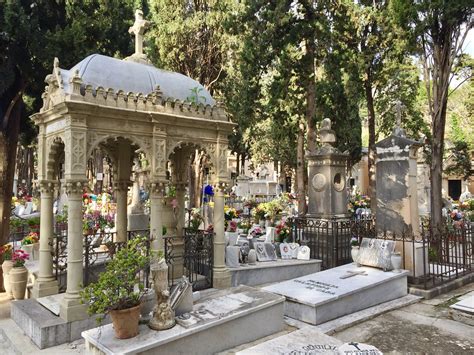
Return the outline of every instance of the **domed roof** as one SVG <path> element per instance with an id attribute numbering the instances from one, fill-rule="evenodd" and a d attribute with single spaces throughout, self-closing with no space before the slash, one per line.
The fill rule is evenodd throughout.
<path id="1" fill-rule="evenodd" d="M 215 101 L 204 87 L 196 81 L 182 74 L 159 69 L 153 66 L 130 61 L 122 60 L 97 54 L 94 54 L 87 57 L 69 70 L 61 70 L 61 74 L 64 78 L 64 90 L 71 93 L 72 89 L 69 80 L 77 70 L 85 86 L 90 84 L 95 90 L 99 85 L 105 89 L 112 88 L 116 91 L 121 90 L 125 92 L 141 93 L 145 95 L 149 94 L 159 85 L 161 91 L 164 99 L 170 98 L 177 99 L 184 101 L 191 96 L 195 96 L 197 87 L 197 95 L 199 98 L 199 103 L 214 105 Z"/>

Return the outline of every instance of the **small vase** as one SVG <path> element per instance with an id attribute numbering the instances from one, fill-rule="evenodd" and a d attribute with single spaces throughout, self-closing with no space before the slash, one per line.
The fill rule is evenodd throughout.
<path id="1" fill-rule="evenodd" d="M 360 265 L 358 261 L 359 250 L 359 246 L 352 246 L 351 252 L 351 256 L 353 261 L 356 266 L 358 266 Z"/>
<path id="2" fill-rule="evenodd" d="M 13 262 L 10 260 L 5 260 L 2 264 L 3 275 L 5 292 L 9 297 L 11 299 L 13 298 L 12 291 L 11 292 L 10 278 L 9 274 L 11 270 L 13 267 Z"/>
<path id="3" fill-rule="evenodd" d="M 34 243 L 33 246 L 33 260 L 39 260 L 39 253 L 40 243 L 38 242 L 39 243 Z"/>
<path id="4" fill-rule="evenodd" d="M 255 265 L 256 263 L 256 251 L 253 249 L 252 248 L 249 252 L 248 257 L 248 264 L 251 265 Z"/>
<path id="5" fill-rule="evenodd" d="M 19 267 L 13 267 L 9 273 L 10 283 L 13 296 L 16 300 L 21 300 L 25 298 L 25 295 L 28 277 L 28 270 L 23 265 Z"/>
<path id="6" fill-rule="evenodd" d="M 401 254 L 398 252 L 396 252 L 392 254 L 390 259 L 392 264 L 393 272 L 398 273 L 400 273 L 401 272 L 402 260 Z"/>
<path id="7" fill-rule="evenodd" d="M 112 319 L 115 336 L 120 339 L 126 339 L 134 337 L 138 335 L 139 330 L 140 305 L 130 308 L 121 310 L 117 310 L 109 311 Z"/>
<path id="8" fill-rule="evenodd" d="M 33 260 L 34 245 L 32 244 L 26 244 L 28 245 L 23 245 L 22 244 L 21 249 L 29 255 L 29 259 L 32 260 Z"/>

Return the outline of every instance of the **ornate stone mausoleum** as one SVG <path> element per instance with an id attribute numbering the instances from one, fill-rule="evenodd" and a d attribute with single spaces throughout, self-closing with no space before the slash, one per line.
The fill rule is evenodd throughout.
<path id="1" fill-rule="evenodd" d="M 83 270 L 82 193 L 87 182 L 86 173 L 87 162 L 95 148 L 103 149 L 114 163 L 114 186 L 117 205 L 116 232 L 117 241 L 125 241 L 127 237 L 127 192 L 130 185 L 131 168 L 134 155 L 138 152 L 143 153 L 151 166 L 151 201 L 150 232 L 153 240 L 152 249 L 162 249 L 162 210 L 165 186 L 167 182 L 167 167 L 172 166 L 172 180 L 177 188 L 178 210 L 178 236 L 184 226 L 184 195 L 190 156 L 193 149 L 205 150 L 211 164 L 211 181 L 216 186 L 214 222 L 216 236 L 214 246 L 214 287 L 226 286 L 229 282 L 229 275 L 224 262 L 224 200 L 223 187 L 228 181 L 227 157 L 228 137 L 235 125 L 229 121 L 223 104 L 215 101 L 207 91 L 196 81 L 181 74 L 158 69 L 149 64 L 142 52 L 142 32 L 136 22 L 131 30 L 136 36 L 136 53 L 125 60 L 94 54 L 84 59 L 68 71 L 61 68 L 56 57 L 52 73 L 47 76 L 42 109 L 31 117 L 39 128 L 38 143 L 38 177 L 41 193 L 40 268 L 33 290 L 34 298 L 58 293 L 58 285 L 53 275 L 52 247 L 53 225 L 53 204 L 54 192 L 61 180 L 65 185 L 68 206 L 67 289 L 60 308 L 60 316 L 67 321 L 85 318 L 85 307 L 79 302 Z M 192 97 L 193 92 L 200 92 L 198 97 Z"/>

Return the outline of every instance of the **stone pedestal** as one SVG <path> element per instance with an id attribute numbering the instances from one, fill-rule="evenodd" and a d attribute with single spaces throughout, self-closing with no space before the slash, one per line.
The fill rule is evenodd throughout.
<path id="1" fill-rule="evenodd" d="M 347 164 L 348 154 L 340 152 L 334 145 L 336 141 L 335 133 L 331 128 L 331 121 L 328 119 L 324 119 L 321 125 L 320 134 L 320 139 L 322 147 L 307 155 L 308 165 L 308 192 L 309 196 L 308 209 L 308 217 L 324 218 L 341 217 L 347 216 L 347 200 L 346 177 L 345 171 Z"/>
<path id="2" fill-rule="evenodd" d="M 214 198 L 214 234 L 215 232 L 214 241 L 214 258 L 213 281 L 213 287 L 218 289 L 230 287 L 231 283 L 231 275 L 225 264 L 225 238 L 224 233 L 225 229 L 224 222 L 224 191 L 219 186 L 216 190 Z"/>

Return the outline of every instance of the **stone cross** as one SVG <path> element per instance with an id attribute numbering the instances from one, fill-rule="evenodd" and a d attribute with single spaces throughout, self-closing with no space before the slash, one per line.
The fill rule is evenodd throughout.
<path id="1" fill-rule="evenodd" d="M 396 115 L 396 124 L 397 128 L 401 128 L 401 122 L 402 108 L 402 104 L 400 100 L 397 100 L 396 105 L 395 103 Z"/>
<path id="2" fill-rule="evenodd" d="M 135 12 L 135 21 L 132 27 L 130 27 L 128 32 L 135 35 L 135 55 L 143 55 L 143 45 L 144 35 L 145 29 L 149 27 L 150 23 L 149 21 L 143 19 L 143 14 L 142 10 L 138 9 Z"/>
<path id="3" fill-rule="evenodd" d="M 344 279 L 352 277 L 358 275 L 367 276 L 368 274 L 363 270 L 359 271 L 347 271 L 347 274 L 340 277 L 340 279 Z"/>

